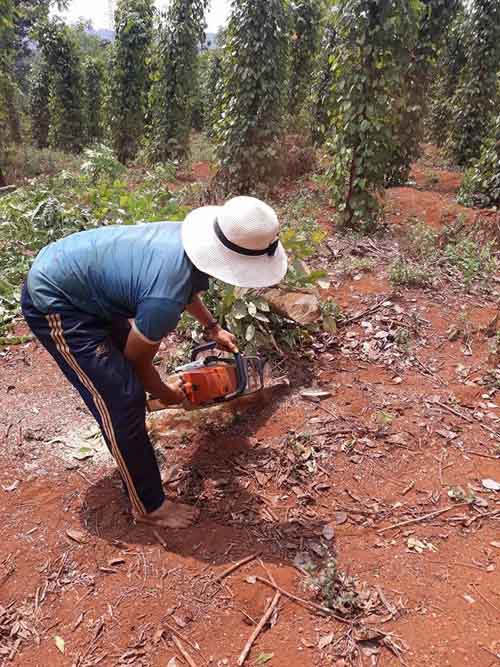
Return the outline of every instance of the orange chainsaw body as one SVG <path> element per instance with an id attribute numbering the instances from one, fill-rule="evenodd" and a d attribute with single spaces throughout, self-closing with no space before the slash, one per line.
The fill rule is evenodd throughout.
<path id="1" fill-rule="evenodd" d="M 212 342 L 193 349 L 191 362 L 176 369 L 176 374 L 169 377 L 167 382 L 173 382 L 181 377 L 186 400 L 183 407 L 187 410 L 207 407 L 215 403 L 233 399 L 245 393 L 252 393 L 264 387 L 263 365 L 260 357 L 247 357 L 236 352 L 231 359 L 213 356 L 209 356 L 203 359 L 196 359 L 200 354 L 214 349 L 216 343 Z M 147 400 L 147 410 L 152 412 L 169 408 L 179 408 L 176 404 L 166 404 L 154 397 Z"/>
<path id="2" fill-rule="evenodd" d="M 180 374 L 184 382 L 183 389 L 189 402 L 194 405 L 199 405 L 222 398 L 235 392 L 238 387 L 238 380 L 235 366 L 227 364 L 215 364 L 201 368 L 185 371 Z"/>

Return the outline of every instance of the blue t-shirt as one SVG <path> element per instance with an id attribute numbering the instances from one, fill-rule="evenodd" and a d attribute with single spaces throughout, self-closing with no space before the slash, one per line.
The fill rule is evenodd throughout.
<path id="1" fill-rule="evenodd" d="M 137 330 L 150 341 L 157 342 L 176 326 L 185 307 L 192 299 L 195 293 L 208 289 L 208 276 L 197 270 L 184 252 L 181 236 L 181 223 L 159 222 L 129 226 L 109 226 L 77 233 L 62 239 L 44 248 L 36 258 L 28 276 L 28 290 L 36 308 L 45 313 L 71 306 L 108 321 L 118 317 L 134 318 Z"/>

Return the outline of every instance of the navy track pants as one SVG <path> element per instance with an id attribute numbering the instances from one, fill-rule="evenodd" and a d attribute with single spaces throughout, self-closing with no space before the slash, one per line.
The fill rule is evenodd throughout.
<path id="1" fill-rule="evenodd" d="M 145 422 L 145 391 L 133 368 L 123 354 L 129 325 L 125 319 L 110 324 L 69 305 L 46 314 L 39 311 L 34 305 L 25 284 L 21 301 L 23 314 L 31 330 L 55 360 L 65 376 L 77 390 L 100 427 L 107 445 L 117 464 L 129 496 L 135 514 L 143 515 L 159 508 L 165 498 L 158 466 L 152 445 L 147 434 Z"/>

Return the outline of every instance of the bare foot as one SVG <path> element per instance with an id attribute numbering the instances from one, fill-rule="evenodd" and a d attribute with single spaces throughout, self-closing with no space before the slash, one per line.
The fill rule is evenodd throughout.
<path id="1" fill-rule="evenodd" d="M 136 517 L 136 521 L 163 528 L 183 529 L 189 527 L 197 520 L 199 514 L 198 509 L 189 505 L 178 503 L 174 503 L 166 499 L 161 506 L 153 512 L 148 514 Z"/>

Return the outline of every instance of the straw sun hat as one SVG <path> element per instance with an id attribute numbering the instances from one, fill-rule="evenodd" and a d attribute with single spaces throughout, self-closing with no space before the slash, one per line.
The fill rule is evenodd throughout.
<path id="1" fill-rule="evenodd" d="M 279 283 L 287 272 L 287 255 L 278 238 L 279 224 L 275 211 L 265 203 L 253 197 L 239 196 L 228 201 L 222 206 L 207 206 L 196 209 L 188 214 L 182 226 L 182 238 L 185 251 L 192 262 L 198 269 L 209 275 L 235 286 L 261 288 Z"/>

